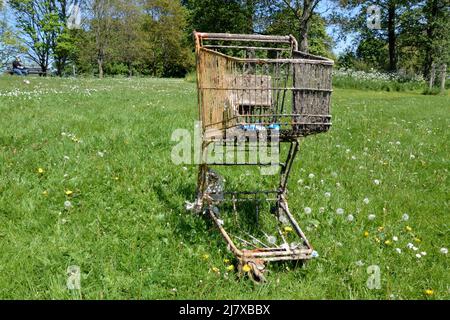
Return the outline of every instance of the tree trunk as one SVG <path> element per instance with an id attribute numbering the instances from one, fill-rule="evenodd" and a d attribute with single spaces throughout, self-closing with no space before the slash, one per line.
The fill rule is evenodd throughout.
<path id="1" fill-rule="evenodd" d="M 308 53 L 309 51 L 308 35 L 309 31 L 310 23 L 310 19 L 312 15 L 312 12 L 314 8 L 314 0 L 303 0 L 303 6 L 302 13 L 300 19 L 300 27 L 299 38 L 300 42 L 299 45 L 299 50 Z"/>
<path id="2" fill-rule="evenodd" d="M 99 78 L 102 79 L 104 75 L 103 66 L 103 60 L 102 58 L 98 58 L 97 63 L 98 61 L 98 68 L 99 74 Z"/>
<path id="3" fill-rule="evenodd" d="M 396 18 L 396 5 L 394 1 L 395 0 L 391 0 L 388 5 L 388 32 L 389 54 L 389 71 L 393 72 L 397 71 L 397 66 L 396 45 L 396 34 L 395 30 Z"/>
<path id="4" fill-rule="evenodd" d="M 435 65 L 433 62 L 430 69 L 429 80 L 429 88 L 431 91 L 434 85 L 435 77 Z"/>
<path id="5" fill-rule="evenodd" d="M 446 74 L 447 66 L 446 64 L 442 64 L 441 66 L 441 70 L 440 74 L 441 78 L 441 86 L 440 91 L 441 89 L 441 93 L 443 93 L 445 92 L 445 88 Z"/>
<path id="6" fill-rule="evenodd" d="M 433 52 L 432 43 L 432 39 L 434 39 L 435 29 L 435 24 L 434 26 L 435 19 L 438 13 L 438 0 L 427 0 L 428 4 L 426 4 L 430 6 L 430 11 L 427 18 L 427 26 L 426 30 L 427 38 L 428 39 L 425 46 L 425 57 L 423 74 L 425 79 L 429 79 L 431 76 L 431 71 L 430 67 L 434 64 Z"/>

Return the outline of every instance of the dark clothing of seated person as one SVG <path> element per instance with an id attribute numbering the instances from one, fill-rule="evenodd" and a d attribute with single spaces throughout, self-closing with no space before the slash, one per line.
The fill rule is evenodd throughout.
<path id="1" fill-rule="evenodd" d="M 28 70 L 22 64 L 20 59 L 18 58 L 15 59 L 13 63 L 13 73 L 19 76 L 24 76 L 28 75 Z"/>

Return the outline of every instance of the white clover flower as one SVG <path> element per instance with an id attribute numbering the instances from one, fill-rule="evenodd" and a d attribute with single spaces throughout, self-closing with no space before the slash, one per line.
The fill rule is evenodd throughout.
<path id="1" fill-rule="evenodd" d="M 312 173 L 311 174 L 310 173 L 308 177 L 310 178 L 308 179 L 314 179 L 315 177 L 316 176 Z"/>
<path id="2" fill-rule="evenodd" d="M 64 156 L 64 160 L 68 161 L 69 159 L 70 161 L 70 157 L 66 156 Z"/>
<path id="3" fill-rule="evenodd" d="M 420 249 L 417 247 L 413 246 L 412 249 L 413 251 L 417 251 Z"/>
<path id="4" fill-rule="evenodd" d="M 366 205 L 369 204 L 370 200 L 367 198 L 366 197 L 363 201 Z"/>
<path id="5" fill-rule="evenodd" d="M 377 179 L 376 179 L 373 181 L 375 185 L 380 185 L 381 183 L 381 181 Z"/>
<path id="6" fill-rule="evenodd" d="M 302 179 L 300 179 L 296 182 L 299 184 L 303 184 L 304 180 Z"/>
<path id="7" fill-rule="evenodd" d="M 368 219 L 371 221 L 375 220 L 376 216 L 375 214 L 370 214 L 369 216 L 368 214 Z"/>
<path id="8" fill-rule="evenodd" d="M 99 157 L 103 158 L 104 156 L 104 152 L 99 151 L 97 154 Z"/>
<path id="9" fill-rule="evenodd" d="M 403 251 L 399 248 L 397 248 L 395 249 L 398 254 L 401 254 L 402 252 Z"/>
<path id="10" fill-rule="evenodd" d="M 416 257 L 419 259 L 422 257 L 421 254 L 416 254 Z"/>
<path id="11" fill-rule="evenodd" d="M 336 182 L 336 187 L 340 188 L 341 186 L 342 185 L 338 182 L 337 184 Z"/>
<path id="12" fill-rule="evenodd" d="M 422 256 L 426 256 L 428 254 L 424 251 L 422 252 L 421 253 Z"/>
<path id="13" fill-rule="evenodd" d="M 65 201 L 64 204 L 65 208 L 68 209 L 72 207 L 72 203 L 69 201 Z"/>
<path id="14" fill-rule="evenodd" d="M 364 266 L 364 262 L 361 260 L 360 260 L 355 263 L 355 264 L 360 267 Z"/>
<path id="15" fill-rule="evenodd" d="M 356 160 L 357 159 L 356 156 L 352 156 L 351 158 L 352 160 Z"/>
<path id="16" fill-rule="evenodd" d="M 413 160 L 416 158 L 415 155 L 411 154 L 410 155 L 410 159 Z"/>
<path id="17" fill-rule="evenodd" d="M 408 243 L 407 246 L 407 248 L 411 249 L 415 246 L 411 243 Z"/>
<path id="18" fill-rule="evenodd" d="M 354 221 L 354 216 L 351 214 L 347 216 L 347 221 L 351 222 Z"/>
<path id="19" fill-rule="evenodd" d="M 326 192 L 325 195 L 326 198 L 330 198 L 331 196 L 331 192 Z"/>
<path id="20" fill-rule="evenodd" d="M 398 237 L 396 236 L 394 236 L 393 239 L 394 242 L 397 242 L 398 241 Z"/>
<path id="21" fill-rule="evenodd" d="M 324 207 L 320 207 L 319 209 L 319 213 L 324 213 L 325 212 L 325 208 Z"/>
<path id="22" fill-rule="evenodd" d="M 304 210 L 305 214 L 311 214 L 312 213 L 312 209 L 309 207 L 305 207 Z"/>
<path id="23" fill-rule="evenodd" d="M 336 211 L 337 214 L 339 215 L 343 215 L 344 213 L 344 209 L 340 208 L 339 207 Z"/>
<path id="24" fill-rule="evenodd" d="M 447 255 L 448 253 L 448 249 L 446 248 L 441 248 L 440 251 L 441 254 Z"/>
<path id="25" fill-rule="evenodd" d="M 408 221 L 409 219 L 409 215 L 405 213 L 404 215 L 403 213 L 402 220 L 404 221 Z"/>

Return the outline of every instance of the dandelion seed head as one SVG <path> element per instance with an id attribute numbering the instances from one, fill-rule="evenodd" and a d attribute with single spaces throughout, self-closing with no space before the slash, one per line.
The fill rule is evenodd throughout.
<path id="1" fill-rule="evenodd" d="M 446 248 L 441 248 L 440 251 L 441 254 L 447 255 L 448 253 L 448 249 Z"/>
<path id="2" fill-rule="evenodd" d="M 311 214 L 312 213 L 312 209 L 309 207 L 305 207 L 304 210 L 305 214 Z"/>
<path id="3" fill-rule="evenodd" d="M 340 208 L 339 207 L 336 211 L 337 214 L 339 215 L 343 215 L 344 213 L 344 209 Z"/>
<path id="4" fill-rule="evenodd" d="M 376 216 L 375 214 L 369 214 L 368 216 L 368 220 L 372 221 L 375 220 Z"/>

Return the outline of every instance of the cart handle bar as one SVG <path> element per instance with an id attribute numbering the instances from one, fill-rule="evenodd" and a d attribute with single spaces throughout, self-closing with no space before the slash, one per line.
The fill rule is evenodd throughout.
<path id="1" fill-rule="evenodd" d="M 298 43 L 294 36 L 290 35 L 286 36 L 266 35 L 252 34 L 241 34 L 219 33 L 207 33 L 194 31 L 194 36 L 196 43 L 197 48 L 202 47 L 202 40 L 231 41 L 239 41 L 256 42 L 279 43 L 291 44 L 294 51 L 298 51 Z"/>

